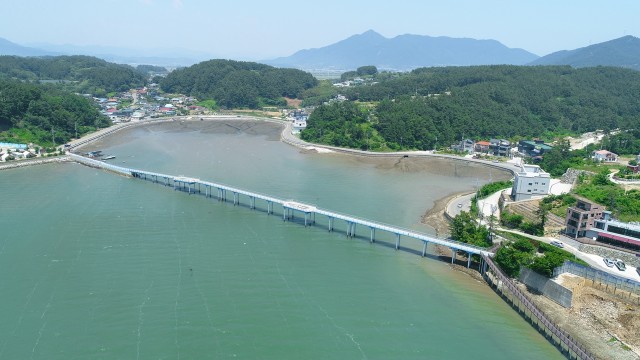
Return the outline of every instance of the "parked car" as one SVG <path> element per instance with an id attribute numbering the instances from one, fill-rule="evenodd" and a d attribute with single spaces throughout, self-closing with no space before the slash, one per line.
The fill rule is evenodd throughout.
<path id="1" fill-rule="evenodd" d="M 614 265 L 614 261 L 608 258 L 603 258 L 604 263 L 609 267 L 613 267 Z"/>
<path id="2" fill-rule="evenodd" d="M 557 247 L 562 248 L 564 248 L 564 244 L 562 242 L 556 241 L 551 241 L 550 244 Z"/>
<path id="3" fill-rule="evenodd" d="M 626 270 L 626 266 L 624 262 L 621 260 L 616 258 L 615 265 L 620 271 L 624 271 Z"/>

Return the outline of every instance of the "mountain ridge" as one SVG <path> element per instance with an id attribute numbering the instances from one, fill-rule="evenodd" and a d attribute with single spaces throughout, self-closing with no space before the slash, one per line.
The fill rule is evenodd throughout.
<path id="1" fill-rule="evenodd" d="M 468 38 L 434 37 L 424 35 L 404 34 L 391 38 L 387 38 L 372 30 L 360 34 L 356 34 L 335 43 L 320 48 L 306 49 L 298 51 L 291 56 L 261 61 L 272 66 L 287 66 L 305 69 L 354 69 L 360 66 L 369 65 L 374 65 L 382 69 L 399 70 L 409 70 L 420 67 L 431 66 L 460 66 L 502 64 L 523 65 L 539 57 L 523 49 L 509 48 L 495 40 L 480 40 Z"/>
<path id="2" fill-rule="evenodd" d="M 640 38 L 629 35 L 622 37 L 572 50 L 564 50 L 552 53 L 537 59 L 527 65 L 569 65 L 576 68 L 598 66 L 613 66 L 640 70 Z"/>

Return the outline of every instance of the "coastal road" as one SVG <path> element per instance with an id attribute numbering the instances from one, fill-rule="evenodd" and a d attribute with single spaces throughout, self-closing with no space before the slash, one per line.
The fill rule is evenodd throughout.
<path id="1" fill-rule="evenodd" d="M 563 237 L 560 239 L 545 237 L 539 237 L 508 229 L 499 228 L 499 230 L 521 235 L 536 240 L 550 244 L 551 241 L 561 241 L 564 245 L 564 249 L 584 261 L 592 267 L 599 270 L 604 271 L 610 274 L 619 276 L 636 281 L 640 281 L 640 275 L 637 273 L 635 268 L 628 265 L 627 264 L 626 271 L 623 272 L 614 267 L 610 268 L 605 265 L 603 261 L 603 258 L 597 255 L 584 253 L 578 250 L 579 242 Z"/>
<path id="2" fill-rule="evenodd" d="M 475 191 L 473 193 L 462 195 L 455 198 L 450 201 L 447 205 L 446 211 L 452 218 L 458 215 L 460 212 L 465 211 L 467 212 L 470 211 L 471 201 L 472 197 L 475 195 Z"/>

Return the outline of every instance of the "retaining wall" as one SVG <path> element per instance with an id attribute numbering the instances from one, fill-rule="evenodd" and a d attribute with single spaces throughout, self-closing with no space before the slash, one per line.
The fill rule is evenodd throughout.
<path id="1" fill-rule="evenodd" d="M 587 279 L 597 283 L 605 284 L 611 287 L 611 288 L 614 293 L 619 289 L 633 294 L 640 295 L 640 283 L 636 281 L 618 276 L 593 268 L 577 264 L 566 260 L 563 265 L 555 269 L 553 273 L 554 277 L 562 273 L 570 273 Z"/>
<path id="2" fill-rule="evenodd" d="M 635 267 L 640 267 L 640 257 L 636 255 L 626 252 L 606 247 L 601 246 L 597 246 L 586 244 L 580 244 L 579 251 L 590 254 L 592 254 L 613 259 L 621 259 L 627 264 L 631 265 Z"/>
<path id="3" fill-rule="evenodd" d="M 529 287 L 541 293 L 565 308 L 571 307 L 572 303 L 573 292 L 559 284 L 527 268 L 522 268 L 519 280 Z"/>

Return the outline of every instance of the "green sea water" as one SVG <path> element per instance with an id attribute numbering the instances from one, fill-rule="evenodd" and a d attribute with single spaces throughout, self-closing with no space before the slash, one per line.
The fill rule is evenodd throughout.
<path id="1" fill-rule="evenodd" d="M 278 207 L 275 215 L 173 190 L 166 187 L 70 163 L 0 171 L 0 198 L 4 215 L 0 219 L 0 359 L 472 359 L 551 359 L 564 357 L 485 285 L 449 268 L 448 263 L 385 247 L 383 233 L 380 244 L 369 244 L 364 228 L 362 238 L 347 239 L 342 231 L 329 233 L 318 217 L 319 226 L 305 227 L 293 222 L 283 222 Z M 307 153 L 273 140 L 279 129 L 259 124 L 240 122 L 228 125 L 188 124 L 138 128 L 94 145 L 117 158 L 115 163 L 159 172 L 197 177 L 283 198 L 307 202 L 330 209 L 432 233 L 433 229 L 419 223 L 422 215 L 437 199 L 454 192 L 473 190 L 476 185 L 504 176 L 478 167 L 437 163 L 425 167 L 412 164 L 369 162 L 343 155 Z"/>

